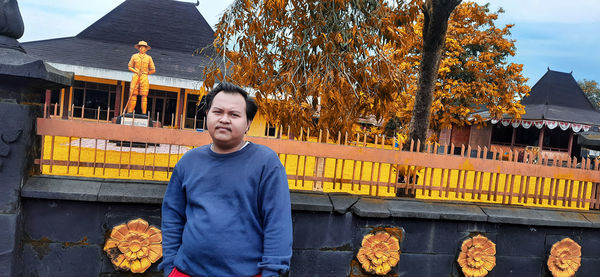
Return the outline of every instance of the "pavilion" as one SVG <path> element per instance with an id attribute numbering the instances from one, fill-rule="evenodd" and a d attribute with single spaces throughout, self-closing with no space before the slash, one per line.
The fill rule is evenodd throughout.
<path id="1" fill-rule="evenodd" d="M 529 147 L 535 147 L 550 159 L 558 159 L 565 160 L 571 156 L 580 157 L 581 146 L 574 137 L 577 132 L 587 131 L 594 126 L 600 126 L 600 112 L 596 111 L 577 83 L 571 73 L 558 72 L 549 69 L 532 88 L 528 96 L 522 99 L 521 104 L 525 105 L 525 112 L 520 119 L 508 118 L 489 118 L 487 111 L 477 113 L 490 121 L 485 124 L 454 128 L 443 130 L 440 135 L 441 144 L 448 143 L 469 145 L 476 148 L 477 146 L 500 149 L 502 151 L 515 150 L 523 150 Z"/>

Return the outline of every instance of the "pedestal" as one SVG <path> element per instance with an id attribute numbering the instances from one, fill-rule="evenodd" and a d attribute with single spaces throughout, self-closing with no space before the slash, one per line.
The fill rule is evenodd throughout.
<path id="1" fill-rule="evenodd" d="M 121 116 L 117 117 L 117 124 L 125 125 L 129 126 L 148 127 L 152 126 L 152 119 L 147 116 L 148 115 L 138 114 L 126 113 Z"/>
<path id="2" fill-rule="evenodd" d="M 120 124 L 125 126 L 148 127 L 160 127 L 159 123 L 152 120 L 152 118 L 146 115 L 138 114 L 127 113 L 120 116 L 116 117 L 115 123 Z M 156 146 L 160 146 L 157 144 L 152 144 L 148 143 L 148 144 L 140 142 L 118 141 L 109 141 L 116 143 L 117 146 L 132 147 L 137 147 Z"/>

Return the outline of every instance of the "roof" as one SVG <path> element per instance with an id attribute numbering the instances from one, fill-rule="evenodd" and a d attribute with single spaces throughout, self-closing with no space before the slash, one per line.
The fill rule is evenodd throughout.
<path id="1" fill-rule="evenodd" d="M 214 33 L 211 27 L 197 9 L 193 3 L 189 3 L 170 0 L 127 0 L 100 19 L 78 34 L 76 38 L 128 44 L 132 46 L 141 40 L 148 42 L 151 47 L 187 53 L 191 53 L 197 49 L 213 44 Z"/>
<path id="2" fill-rule="evenodd" d="M 133 46 L 140 40 L 146 41 L 152 48 L 148 53 L 153 59 L 157 69 L 156 76 L 179 78 L 191 80 L 203 80 L 203 68 L 210 64 L 210 57 L 203 55 L 193 55 L 195 50 L 211 46 L 214 38 L 214 32 L 193 3 L 189 3 L 170 0 L 127 0 L 74 37 L 63 38 L 22 43 L 23 48 L 31 55 L 40 58 L 53 64 L 95 68 L 128 72 L 127 65 L 132 54 L 138 52 Z"/>
<path id="3" fill-rule="evenodd" d="M 71 85 L 73 80 L 73 73 L 59 70 L 51 66 L 41 59 L 26 54 L 16 39 L 11 37 L 0 34 L 0 81 L 0 90 L 31 92 L 41 89 L 50 89 L 66 87 Z"/>
<path id="4" fill-rule="evenodd" d="M 12 87 L 16 90 L 17 88 L 21 90 L 42 89 L 51 89 L 71 86 L 73 79 L 73 73 L 59 70 L 49 65 L 42 60 L 30 56 L 18 50 L 0 47 L 0 78 L 2 81 L 1 87 Z"/>
<path id="5" fill-rule="evenodd" d="M 571 73 L 567 73 L 555 71 L 549 69 L 536 84 L 532 88 L 529 95 L 521 100 L 521 102 L 525 107 L 526 114 L 522 115 L 522 119 L 533 120 L 543 119 L 596 125 L 600 125 L 600 112 L 596 111 L 593 106 L 577 83 Z"/>
<path id="6" fill-rule="evenodd" d="M 589 149 L 600 151 L 600 131 L 599 133 L 597 129 L 595 130 L 591 130 L 587 132 L 578 133 L 577 143 L 582 146 Z"/>

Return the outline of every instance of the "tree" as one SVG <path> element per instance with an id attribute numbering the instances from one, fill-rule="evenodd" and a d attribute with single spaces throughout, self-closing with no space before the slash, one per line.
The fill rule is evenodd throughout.
<path id="1" fill-rule="evenodd" d="M 423 1 L 391 2 L 387 0 L 271 1 L 236 1 L 225 14 L 217 27 L 215 44 L 221 65 L 210 67 L 204 84 L 208 88 L 212 87 L 215 79 L 232 81 L 244 86 L 255 88 L 256 97 L 261 111 L 273 125 L 288 125 L 297 130 L 303 127 L 328 129 L 335 133 L 349 131 L 358 118 L 374 116 L 383 121 L 388 130 L 401 130 L 405 135 L 412 116 L 419 84 L 418 79 L 423 50 L 425 16 L 420 13 Z M 431 121 L 419 128 L 439 130 L 443 126 L 470 124 L 471 120 L 482 121 L 480 117 L 470 117 L 477 108 L 487 108 L 492 117 L 499 118 L 506 114 L 517 117 L 525 111 L 518 101 L 529 91 L 522 73 L 522 65 L 508 63 L 505 59 L 515 55 L 514 41 L 509 38 L 511 25 L 499 28 L 493 23 L 502 11 L 490 12 L 488 6 L 468 2 L 459 5 L 450 16 L 436 77 L 433 82 L 433 91 L 430 110 Z M 394 121 L 392 125 L 386 124 L 390 119 Z M 381 127 L 379 132 L 385 132 L 386 128 Z"/>
<path id="2" fill-rule="evenodd" d="M 457 5 L 460 4 L 461 0 L 425 0 L 422 10 L 424 15 L 422 32 L 423 36 L 423 43 L 421 59 L 419 68 L 418 89 L 415 95 L 415 100 L 410 125 L 409 138 L 415 141 L 425 142 L 426 134 L 429 127 L 433 97 L 433 93 L 438 74 L 439 67 L 450 15 Z"/>
<path id="3" fill-rule="evenodd" d="M 406 40 L 416 37 L 405 33 L 412 31 L 411 25 L 418 12 L 418 6 L 413 2 L 378 0 L 325 0 L 321 1 L 301 0 L 236 0 L 224 14 L 217 26 L 215 48 L 219 57 L 214 65 L 208 69 L 204 84 L 206 88 L 212 87 L 215 79 L 232 81 L 240 85 L 253 88 L 260 110 L 272 124 L 287 125 L 298 131 L 302 127 L 326 129 L 335 132 L 352 132 L 352 126 L 358 118 L 374 115 L 382 119 L 390 106 L 406 88 L 409 76 L 403 73 L 408 70 L 406 63 L 394 63 L 405 54 L 412 42 Z"/>
<path id="4" fill-rule="evenodd" d="M 600 87 L 598 83 L 594 80 L 590 80 L 584 79 L 577 82 L 580 87 L 583 91 L 596 110 L 600 110 Z"/>
<path id="5" fill-rule="evenodd" d="M 519 101 L 529 91 L 529 87 L 524 84 L 528 80 L 522 76 L 522 65 L 507 62 L 507 58 L 516 55 L 514 41 L 509 38 L 512 25 L 508 25 L 501 28 L 496 27 L 494 22 L 503 11 L 490 12 L 488 5 L 479 5 L 475 3 L 467 2 L 459 5 L 452 14 L 448 22 L 448 28 L 432 99 L 430 128 L 436 130 L 453 125 L 461 126 L 465 124 L 480 123 L 485 119 L 472 113 L 480 109 L 488 109 L 491 118 L 500 118 L 504 115 L 518 117 L 525 112 Z M 402 119 L 406 124 L 411 117 L 413 108 L 410 103 L 405 106 L 398 105 L 396 116 Z M 404 61 L 413 64 L 415 74 L 421 59 L 420 54 L 421 43 L 413 46 L 415 55 L 409 56 Z M 419 18 L 415 24 L 415 35 L 420 36 L 424 23 L 424 18 Z M 409 86 L 408 95 L 415 95 L 417 91 L 417 84 Z"/>

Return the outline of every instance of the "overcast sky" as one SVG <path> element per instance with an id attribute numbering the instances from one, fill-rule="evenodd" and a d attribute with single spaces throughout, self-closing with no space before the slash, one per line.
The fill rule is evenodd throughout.
<path id="1" fill-rule="evenodd" d="M 533 85 L 546 71 L 548 67 L 555 71 L 572 72 L 576 80 L 586 79 L 600 81 L 600 0 L 499 0 L 495 1 L 475 0 L 480 4 L 491 2 L 492 11 L 502 7 L 505 11 L 498 21 L 502 24 L 515 24 L 512 30 L 512 38 L 516 40 L 517 52 L 513 62 L 524 64 L 524 75 L 530 79 L 528 85 Z M 25 27 L 25 35 L 19 40 L 23 42 L 74 36 L 120 4 L 124 0 L 100 0 L 96 1 L 74 0 L 18 0 Z M 213 28 L 222 13 L 233 0 L 201 0 L 198 9 Z"/>

